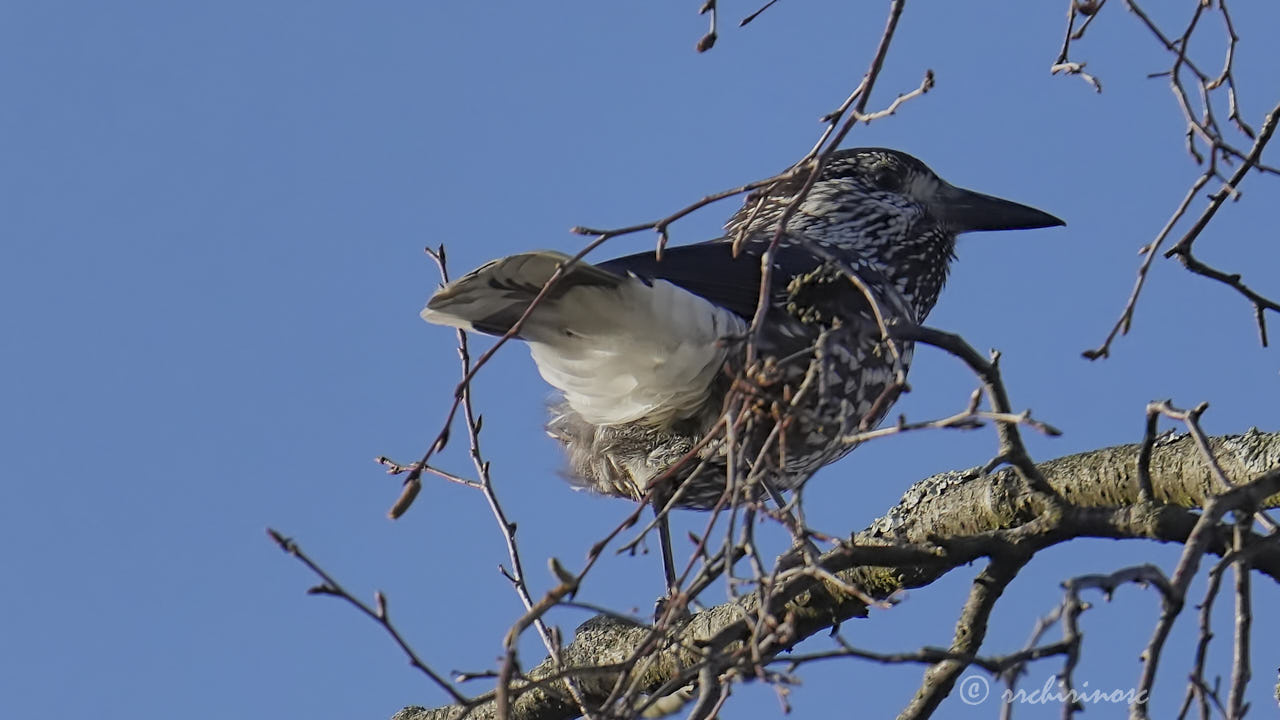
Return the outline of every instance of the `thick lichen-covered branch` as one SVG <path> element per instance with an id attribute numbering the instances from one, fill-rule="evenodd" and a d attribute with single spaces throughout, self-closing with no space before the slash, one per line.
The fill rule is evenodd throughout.
<path id="1" fill-rule="evenodd" d="M 1008 469 L 987 475 L 976 469 L 938 474 L 914 484 L 893 509 L 820 559 L 821 572 L 784 573 L 763 607 L 758 593 L 695 614 L 657 643 L 652 628 L 614 616 L 599 615 L 580 626 L 561 656 L 586 703 L 603 702 L 631 667 L 645 667 L 642 676 L 626 679 L 649 692 L 690 682 L 710 664 L 722 673 L 747 667 L 752 658 L 771 657 L 811 635 L 866 612 L 865 598 L 887 598 L 904 589 L 926 586 L 953 569 L 985 556 L 994 559 L 1028 555 L 1072 538 L 1095 537 L 1186 543 L 1201 516 L 1194 510 L 1214 497 L 1245 510 L 1280 505 L 1280 433 L 1251 432 L 1209 439 L 1218 466 L 1235 488 L 1223 494 L 1203 453 L 1187 436 L 1159 441 L 1151 452 L 1149 473 L 1155 501 L 1143 501 L 1138 479 L 1139 445 L 1123 445 L 1065 457 L 1037 465 L 1039 471 L 1066 503 L 1048 507 Z M 548 659 L 512 684 L 509 717 L 519 720 L 554 720 L 576 717 L 580 711 L 567 693 L 562 672 Z M 491 693 L 472 704 L 436 708 L 406 707 L 395 715 L 396 720 L 424 720 L 497 717 Z M 1280 582 L 1280 550 L 1272 544 L 1251 558 L 1252 569 Z M 1233 548 L 1233 524 L 1224 522 L 1214 527 L 1206 543 L 1208 551 L 1221 556 Z M 642 656 L 645 663 L 628 662 Z"/>

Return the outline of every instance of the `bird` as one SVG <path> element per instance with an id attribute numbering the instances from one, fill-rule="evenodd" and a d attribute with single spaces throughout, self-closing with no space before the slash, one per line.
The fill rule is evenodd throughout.
<path id="1" fill-rule="evenodd" d="M 427 322 L 503 337 L 524 317 L 513 337 L 526 342 L 542 378 L 558 391 L 546 430 L 567 451 L 569 480 L 580 488 L 667 508 L 707 509 L 779 493 L 801 487 L 817 471 L 853 450 L 858 432 L 879 425 L 906 379 L 913 343 L 888 339 L 888 326 L 921 324 L 937 301 L 954 258 L 957 234 L 975 231 L 1046 228 L 1066 224 L 1057 217 L 1025 205 L 953 186 L 912 155 L 888 148 L 851 148 L 832 152 L 796 208 L 787 211 L 806 183 L 805 173 L 794 174 L 747 196 L 716 239 L 592 263 L 550 250 L 525 252 L 494 260 L 438 289 L 420 314 Z M 771 279 L 758 323 L 763 262 L 768 253 Z M 669 589 L 673 582 L 668 531 L 664 523 L 663 551 Z M 530 311 L 530 305 L 557 271 L 562 274 Z M 724 416 L 736 407 L 741 423 Z"/>

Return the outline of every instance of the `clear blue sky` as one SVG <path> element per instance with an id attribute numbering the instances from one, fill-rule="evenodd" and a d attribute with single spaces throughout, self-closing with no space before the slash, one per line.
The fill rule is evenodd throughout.
<path id="1" fill-rule="evenodd" d="M 357 593 L 387 592 L 395 618 L 427 662 L 442 671 L 490 668 L 519 603 L 495 568 L 507 557 L 480 494 L 433 481 L 403 521 L 383 517 L 399 486 L 372 458 L 416 459 L 441 423 L 457 373 L 452 334 L 416 317 L 437 279 L 423 246 L 447 243 L 456 272 L 519 249 L 579 247 L 570 225 L 614 226 L 655 219 L 707 193 L 775 172 L 800 156 L 863 71 L 883 24 L 884 3 L 780 3 L 743 31 L 732 26 L 755 5 L 724 3 L 724 32 L 712 53 L 691 50 L 704 28 L 694 3 L 226 2 L 6 3 L 0 15 L 0 315 L 4 380 L 0 387 L 0 569 L 0 716 L 381 718 L 404 705 L 445 701 L 375 626 L 335 600 L 302 595 L 314 578 L 266 540 L 266 525 L 285 531 Z M 1146 401 L 1213 402 L 1204 424 L 1214 434 L 1277 427 L 1277 352 L 1257 347 L 1250 309 L 1232 292 L 1158 260 L 1134 330 L 1103 363 L 1079 357 L 1103 338 L 1130 290 L 1140 248 L 1159 228 L 1197 171 L 1180 147 L 1183 129 L 1165 81 L 1144 78 L 1168 64 L 1131 16 L 1110 5 L 1078 50 L 1106 85 L 1100 97 L 1079 80 L 1048 75 L 1064 28 L 1060 4 L 910 2 L 873 105 L 916 86 L 926 67 L 937 71 L 938 87 L 888 120 L 854 130 L 848 145 L 890 145 L 918 155 L 951 182 L 1041 207 L 1068 220 L 1067 229 L 969 236 L 931 323 L 1002 351 L 1013 402 L 1064 429 L 1061 439 L 1031 439 L 1038 459 L 1140 439 Z M 510 347 L 482 376 L 477 395 L 497 484 L 519 531 L 535 593 L 548 589 L 547 555 L 579 567 L 587 547 L 631 509 L 626 503 L 575 494 L 558 478 L 559 454 L 540 429 L 547 391 L 522 348 Z M 983 464 L 996 449 L 992 433 L 913 434 L 866 446 L 815 479 L 807 495 L 813 524 L 836 533 L 860 528 L 891 505 L 910 482 L 939 470 Z M 987 649 L 1007 653 L 1058 600 L 1060 579 L 1149 560 L 1171 570 L 1174 549 L 1098 540 L 1044 553 L 1003 598 Z M 887 716 L 909 700 L 922 669 L 834 663 L 812 668 L 792 698 L 799 717 Z M 1254 177 L 1203 238 L 1204 255 L 1276 295 L 1275 178 Z M 1131 587 L 1085 615 L 1086 655 L 1076 677 L 1093 688 L 1131 688 L 1158 598 Z M 846 638 L 885 651 L 947 644 L 972 571 L 962 570 L 893 609 L 845 626 Z M 1280 24 L 1278 6 L 1236 4 L 1243 111 L 1256 126 L 1274 98 L 1274 50 L 1259 31 Z M 901 411 L 915 420 L 960 409 L 975 383 L 953 358 L 921 349 Z M 647 612 L 662 583 L 656 558 L 612 557 L 584 590 L 584 600 Z M 1195 618 L 1186 616 L 1169 648 L 1154 710 L 1163 717 L 1181 697 Z M 1280 647 L 1255 644 L 1254 713 L 1266 717 Z M 710 238 L 733 207 L 730 201 L 674 227 L 675 243 Z M 731 701 L 735 718 L 776 717 L 771 690 L 747 685 Z M 973 710 L 951 698 L 946 717 L 994 717 L 994 703 Z M 1230 635 L 1222 615 L 1212 660 L 1225 668 Z M 470 473 L 461 442 L 439 460 L 445 468 Z M 640 251 L 652 237 L 619 238 L 603 254 Z M 1276 607 L 1280 592 L 1260 580 L 1256 608 Z M 1275 615 L 1261 612 L 1257 638 L 1280 633 Z M 1059 665 L 1038 663 L 1026 684 L 1039 686 Z M 552 618 L 568 632 L 586 615 L 563 611 Z M 1056 717 L 1057 707 L 1023 707 L 1019 717 Z"/>

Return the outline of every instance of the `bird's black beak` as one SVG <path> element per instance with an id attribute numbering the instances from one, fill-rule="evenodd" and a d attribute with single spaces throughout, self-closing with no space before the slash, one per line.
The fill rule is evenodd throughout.
<path id="1" fill-rule="evenodd" d="M 945 185 L 937 191 L 938 200 L 932 209 L 944 224 L 959 232 L 1028 229 L 1065 225 L 1064 221 L 1054 216 L 1034 208 L 1007 200 L 951 186 Z"/>

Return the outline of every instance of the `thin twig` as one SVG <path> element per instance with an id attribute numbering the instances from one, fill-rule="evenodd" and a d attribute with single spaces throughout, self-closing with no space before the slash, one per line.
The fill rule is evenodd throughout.
<path id="1" fill-rule="evenodd" d="M 375 593 L 376 610 L 350 593 L 328 573 L 306 555 L 294 540 L 269 527 L 266 532 L 282 550 L 296 558 L 321 579 L 322 583 L 309 589 L 308 594 L 326 595 L 343 599 L 382 627 L 392 638 L 409 659 L 411 665 L 426 675 L 438 686 L 448 694 L 454 703 L 467 708 L 476 701 L 463 695 L 450 683 L 428 666 L 416 653 L 390 620 L 385 596 L 380 592 Z"/>

